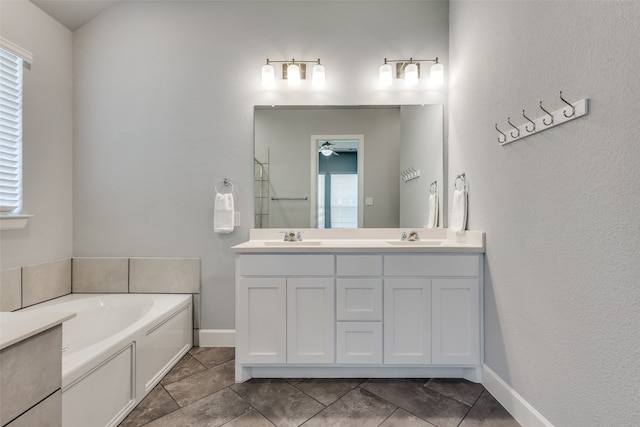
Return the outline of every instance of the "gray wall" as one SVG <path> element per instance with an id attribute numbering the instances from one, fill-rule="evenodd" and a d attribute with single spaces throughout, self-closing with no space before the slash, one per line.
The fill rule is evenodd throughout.
<path id="1" fill-rule="evenodd" d="M 34 57 L 32 68 L 24 71 L 23 110 L 23 169 L 24 213 L 33 215 L 26 229 L 0 231 L 0 270 L 59 259 L 69 258 L 72 254 L 72 140 L 73 136 L 72 119 L 72 33 L 27 0 L 3 1 L 0 6 L 0 34 L 5 38 L 31 52 Z"/>
<path id="2" fill-rule="evenodd" d="M 309 196 L 314 197 L 315 193 L 310 193 L 310 135 L 335 135 L 358 134 L 364 135 L 364 197 L 373 197 L 374 206 L 364 206 L 364 227 L 397 227 L 399 222 L 399 200 L 398 187 L 400 132 L 400 108 L 390 108 L 351 109 L 261 109 L 256 111 L 256 145 L 269 148 L 269 162 L 270 196 L 289 197 Z M 310 201 L 269 201 L 269 228 L 310 227 Z"/>
<path id="3" fill-rule="evenodd" d="M 376 73 L 384 58 L 437 57 L 448 66 L 448 2 L 168 2 L 118 3 L 74 33 L 75 132 L 74 151 L 74 256 L 126 256 L 201 257 L 202 329 L 234 328 L 234 259 L 229 247 L 247 240 L 253 211 L 253 106 L 276 104 L 302 105 L 413 104 L 428 103 L 447 104 L 447 86 L 431 90 L 425 82 L 416 90 L 396 85 L 388 89 L 378 89 Z M 319 91 L 308 87 L 265 89 L 260 86 L 260 66 L 268 59 L 320 59 L 326 67 L 327 86 Z M 243 225 L 229 236 L 212 233 L 213 185 L 226 176 L 235 184 Z"/>
<path id="4" fill-rule="evenodd" d="M 469 181 L 469 229 L 486 230 L 485 353 L 486 364 L 556 426 L 640 425 L 640 290 L 638 286 L 640 243 L 640 194 L 640 133 L 638 125 L 640 50 L 640 2 L 516 2 L 452 1 L 450 20 L 451 67 L 449 149 L 449 184 L 457 174 L 465 171 Z M 592 99 L 590 115 L 502 147 L 496 142 L 495 122 L 505 126 L 508 115 L 519 125 L 523 107 L 532 117 L 540 117 L 539 100 L 552 109 L 562 108 L 558 90 L 571 100 Z"/>

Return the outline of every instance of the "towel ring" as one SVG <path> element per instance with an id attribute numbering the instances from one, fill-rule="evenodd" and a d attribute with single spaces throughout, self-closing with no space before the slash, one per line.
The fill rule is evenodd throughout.
<path id="1" fill-rule="evenodd" d="M 467 183 L 465 173 L 461 173 L 463 174 L 458 175 L 455 180 L 454 183 L 454 188 L 458 190 L 459 190 L 458 185 L 459 180 L 462 184 L 462 190 L 466 191 L 467 189 Z"/>
<path id="2" fill-rule="evenodd" d="M 429 190 L 430 194 L 437 194 L 438 187 L 437 186 L 437 181 L 431 182 Z"/>
<path id="3" fill-rule="evenodd" d="M 223 178 L 225 179 L 216 183 L 214 188 L 217 194 L 224 194 L 233 193 L 234 189 L 232 184 L 229 178 Z M 223 191 L 224 187 L 228 189 L 228 191 Z M 220 188 L 221 184 L 223 186 Z"/>

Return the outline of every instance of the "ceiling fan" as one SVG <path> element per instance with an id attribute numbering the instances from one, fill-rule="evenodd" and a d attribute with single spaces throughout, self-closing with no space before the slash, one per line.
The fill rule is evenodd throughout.
<path id="1" fill-rule="evenodd" d="M 324 156 L 329 156 L 334 155 L 339 156 L 339 154 L 335 151 L 334 147 L 336 147 L 328 141 L 325 141 L 319 148 L 319 152 Z"/>

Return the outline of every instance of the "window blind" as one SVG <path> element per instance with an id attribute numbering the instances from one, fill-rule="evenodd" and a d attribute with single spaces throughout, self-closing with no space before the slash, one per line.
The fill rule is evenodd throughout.
<path id="1" fill-rule="evenodd" d="M 23 59 L 4 49 L 0 48 L 0 207 L 1 213 L 19 213 L 22 209 L 22 98 L 23 76 Z"/>

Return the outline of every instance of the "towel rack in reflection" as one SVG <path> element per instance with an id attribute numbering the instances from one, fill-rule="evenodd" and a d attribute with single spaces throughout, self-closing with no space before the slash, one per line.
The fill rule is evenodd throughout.
<path id="1" fill-rule="evenodd" d="M 271 200 L 276 201 L 285 200 L 292 201 L 290 200 L 299 201 L 297 200 L 302 201 L 307 200 L 310 198 L 308 196 L 298 197 L 277 197 L 273 196 L 272 195 Z"/>

